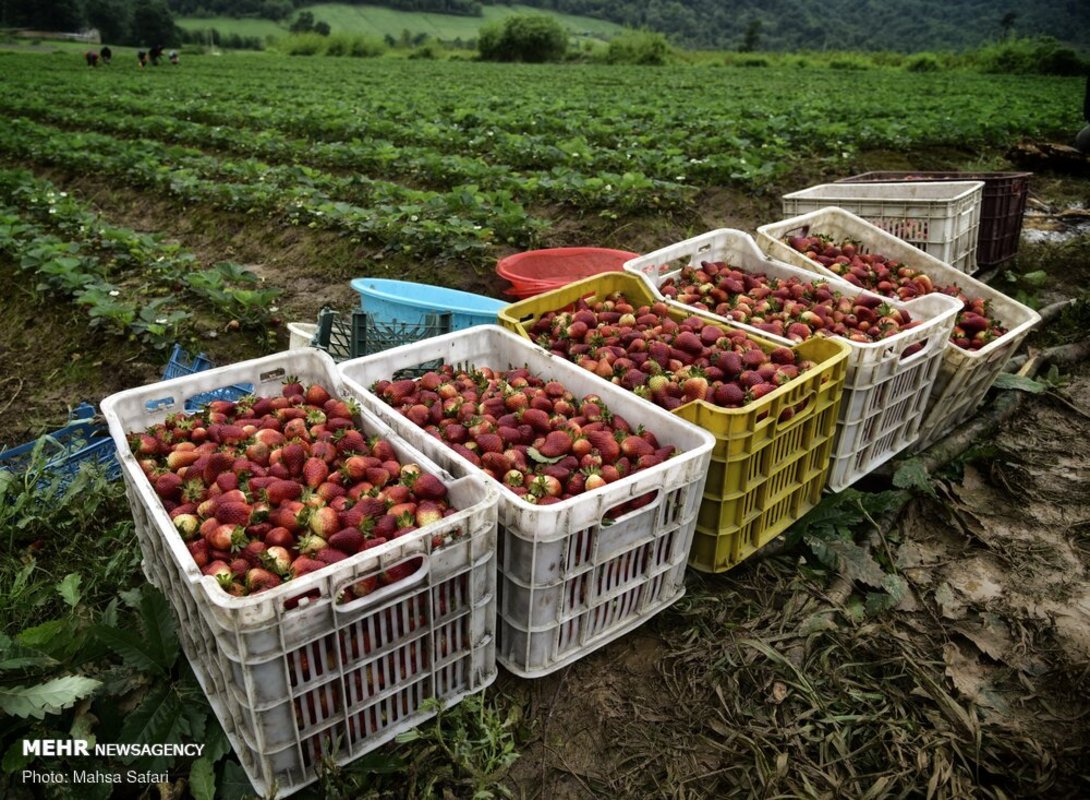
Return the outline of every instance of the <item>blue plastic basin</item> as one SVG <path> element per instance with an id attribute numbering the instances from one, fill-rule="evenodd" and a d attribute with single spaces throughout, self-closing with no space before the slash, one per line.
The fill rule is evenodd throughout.
<path id="1" fill-rule="evenodd" d="M 482 324 L 495 324 L 499 310 L 507 305 L 505 301 L 453 289 L 397 280 L 372 278 L 358 278 L 351 281 L 352 288 L 360 294 L 362 307 L 372 320 L 382 323 L 404 323 L 412 325 L 425 323 L 428 317 L 437 313 L 451 313 L 451 330 L 459 330 Z"/>

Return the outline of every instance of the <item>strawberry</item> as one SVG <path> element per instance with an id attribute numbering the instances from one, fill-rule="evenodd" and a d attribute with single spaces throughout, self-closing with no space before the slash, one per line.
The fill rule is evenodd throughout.
<path id="1" fill-rule="evenodd" d="M 274 588 L 282 584 L 282 578 L 278 575 L 266 569 L 259 567 L 253 567 L 246 572 L 245 577 L 245 585 L 248 591 L 252 594 Z"/>
<path id="2" fill-rule="evenodd" d="M 447 488 L 436 476 L 425 473 L 421 473 L 412 484 L 411 489 L 417 498 L 421 500 L 441 500 L 447 497 Z"/>
<path id="3" fill-rule="evenodd" d="M 541 446 L 537 448 L 540 454 L 546 458 L 555 458 L 563 456 L 567 454 L 571 451 L 573 441 L 571 436 L 568 432 L 560 430 L 561 431 L 552 431 L 547 434 L 544 442 Z"/>
<path id="4" fill-rule="evenodd" d="M 444 517 L 441 509 L 435 502 L 426 500 L 420 502 L 417 506 L 415 516 L 415 522 L 417 527 L 421 527 L 438 522 Z"/>
<path id="5" fill-rule="evenodd" d="M 244 527 L 250 524 L 252 512 L 252 507 L 246 503 L 232 502 L 220 502 L 216 507 L 214 516 L 217 521 L 225 525 L 242 526 Z"/>
<path id="6" fill-rule="evenodd" d="M 608 464 L 615 462 L 620 456 L 620 446 L 610 433 L 600 430 L 586 431 L 587 438 L 602 457 L 603 463 Z"/>
<path id="7" fill-rule="evenodd" d="M 293 562 L 291 554 L 285 547 L 279 546 L 269 546 L 265 552 L 260 556 L 263 566 L 278 575 L 282 576 L 287 574 Z"/>
<path id="8" fill-rule="evenodd" d="M 201 538 L 187 542 L 187 548 L 192 556 L 196 565 L 200 568 L 206 567 L 209 562 L 209 550 L 208 543 L 205 539 Z"/>
<path id="9" fill-rule="evenodd" d="M 293 443 L 284 446 L 280 451 L 282 460 L 290 475 L 297 477 L 302 475 L 303 467 L 307 458 L 307 451 L 302 444 L 297 443 Z"/>
<path id="10" fill-rule="evenodd" d="M 530 408 L 521 413 L 521 422 L 529 425 L 535 430 L 541 433 L 548 433 L 552 428 L 549 416 L 546 412 L 540 409 Z"/>
<path id="11" fill-rule="evenodd" d="M 230 471 L 233 467 L 234 461 L 233 457 L 226 453 L 220 452 L 216 452 L 211 455 L 206 465 L 202 476 L 205 484 L 210 486 L 214 483 L 219 474 Z"/>
<path id="12" fill-rule="evenodd" d="M 263 541 L 257 540 L 251 540 L 244 546 L 240 552 L 240 556 L 244 558 L 249 562 L 251 566 L 259 566 L 262 562 L 263 555 L 267 550 L 267 546 Z"/>
<path id="13" fill-rule="evenodd" d="M 275 507 L 280 505 L 289 500 L 297 500 L 301 497 L 303 490 L 303 485 L 297 481 L 276 479 L 265 488 L 265 495 L 270 506 Z"/>
<path id="14" fill-rule="evenodd" d="M 312 405 L 321 407 L 331 399 L 331 394 L 321 385 L 316 383 L 308 386 L 304 395 L 305 402 Z"/>
<path id="15" fill-rule="evenodd" d="M 363 547 L 364 537 L 361 531 L 356 528 L 345 528 L 332 535 L 328 540 L 328 545 L 333 548 L 349 555 L 357 553 Z"/>
<path id="16" fill-rule="evenodd" d="M 315 571 L 322 569 L 328 565 L 324 562 L 305 556 L 300 556 L 290 563 L 288 568 L 288 572 L 292 578 L 298 578 Z"/>
<path id="17" fill-rule="evenodd" d="M 167 472 L 158 477 L 154 483 L 154 490 L 159 497 L 165 500 L 172 500 L 180 497 L 183 482 L 181 477 L 172 472 Z"/>
<path id="18" fill-rule="evenodd" d="M 365 453 L 369 450 L 366 440 L 360 431 L 352 429 L 344 431 L 342 436 L 334 436 L 334 440 L 337 451 L 342 456 L 349 453 Z"/>
<path id="19" fill-rule="evenodd" d="M 329 468 L 326 462 L 321 458 L 312 456 L 306 459 L 302 467 L 302 473 L 303 481 L 310 489 L 316 489 L 325 481 L 329 474 Z"/>
<path id="20" fill-rule="evenodd" d="M 330 536 L 338 530 L 338 521 L 337 512 L 330 507 L 326 506 L 314 510 L 309 519 L 308 524 L 309 529 L 315 534 L 324 538 Z"/>
<path id="21" fill-rule="evenodd" d="M 191 540 L 197 536 L 200 524 L 199 519 L 193 514 L 180 514 L 173 517 L 173 522 L 177 530 L 184 540 Z"/>
<path id="22" fill-rule="evenodd" d="M 243 528 L 237 525 L 219 524 L 206 538 L 210 549 L 227 552 L 236 552 L 242 549 L 248 541 Z"/>
<path id="23" fill-rule="evenodd" d="M 166 458 L 166 467 L 171 471 L 176 472 L 182 468 L 191 465 L 202 457 L 202 454 L 194 449 L 190 450 L 185 450 L 175 449 L 168 454 Z"/>
<path id="24" fill-rule="evenodd" d="M 325 565 L 336 563 L 346 558 L 350 555 L 334 548 L 326 547 L 315 553 L 314 558 Z"/>

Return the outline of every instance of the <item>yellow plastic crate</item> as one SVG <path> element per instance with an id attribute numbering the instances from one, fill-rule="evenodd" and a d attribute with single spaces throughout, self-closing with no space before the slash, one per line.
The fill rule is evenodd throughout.
<path id="1" fill-rule="evenodd" d="M 794 347 L 799 357 L 813 361 L 818 366 L 743 408 L 726 409 L 698 399 L 679 407 L 672 413 L 709 431 L 716 439 L 688 565 L 705 572 L 723 572 L 750 556 L 818 503 L 828 476 L 832 442 L 851 348 L 841 339 L 812 338 Z M 505 307 L 498 315 L 499 324 L 529 339 L 528 329 L 544 314 L 566 308 L 582 298 L 591 301 L 619 291 L 637 305 L 658 302 L 640 277 L 625 273 L 605 273 Z M 749 337 L 767 352 L 779 345 L 753 335 Z M 668 315 L 679 321 L 689 316 L 685 310 L 671 308 Z M 795 408 L 792 418 L 779 422 L 782 411 Z M 710 323 L 729 331 L 729 324 Z"/>

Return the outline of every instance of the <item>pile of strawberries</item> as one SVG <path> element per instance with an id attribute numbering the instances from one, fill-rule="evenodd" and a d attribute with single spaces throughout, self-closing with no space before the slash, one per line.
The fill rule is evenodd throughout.
<path id="1" fill-rule="evenodd" d="M 653 431 L 635 427 L 620 415 L 613 413 L 596 394 L 577 399 L 560 381 L 546 381 L 525 368 L 497 371 L 486 367 L 459 371 L 448 365 L 414 379 L 376 381 L 371 390 L 410 420 L 527 502 L 544 505 L 561 502 L 661 463 L 675 454 L 675 447 L 661 445 Z M 612 517 L 647 504 L 655 494 L 650 492 L 609 511 Z"/>
<path id="2" fill-rule="evenodd" d="M 978 350 L 1008 332 L 1001 322 L 994 318 L 988 303 L 983 298 L 967 296 L 958 285 L 935 286 L 927 274 L 883 254 L 861 252 L 859 243 L 849 240 L 838 242 L 830 237 L 817 234 L 808 236 L 790 236 L 785 239 L 791 247 L 853 284 L 885 296 L 905 300 L 935 292 L 939 292 L 956 298 L 964 304 L 956 320 L 950 339 L 956 346 L 970 350 Z"/>
<path id="3" fill-rule="evenodd" d="M 803 281 L 796 277 L 782 279 L 759 273 L 747 273 L 721 261 L 705 262 L 697 266 L 690 265 L 682 268 L 678 276 L 669 278 L 659 287 L 662 294 L 682 303 L 755 327 L 768 333 L 798 341 L 804 340 L 817 333 L 842 336 L 852 341 L 871 342 L 890 337 L 919 325 L 919 321 L 913 321 L 907 311 L 896 309 L 872 295 L 847 296 L 830 288 L 826 281 Z"/>
<path id="4" fill-rule="evenodd" d="M 582 300 L 565 310 L 545 313 L 527 332 L 537 344 L 671 411 L 690 401 L 703 400 L 724 408 L 739 408 L 769 393 L 815 366 L 813 361 L 796 359 L 795 350 L 780 346 L 767 351 L 743 331 L 720 327 L 694 316 L 678 322 L 671 318 L 665 302 L 636 306 L 619 291 L 592 303 Z M 788 419 L 794 411 L 786 408 L 781 415 Z"/>
<path id="5" fill-rule="evenodd" d="M 195 414 L 178 413 L 130 438 L 130 447 L 202 573 L 214 576 L 226 592 L 235 596 L 260 593 L 436 522 L 456 511 L 447 503 L 447 489 L 435 476 L 423 473 L 418 465 L 400 463 L 389 440 L 367 437 L 359 428 L 359 413 L 352 403 L 333 396 L 319 383 L 306 386 L 289 378 L 280 397 L 245 397 L 237 401 L 213 400 Z M 409 576 L 420 566 L 416 558 L 360 580 L 336 599 L 343 603 Z M 431 543 L 438 548 L 457 535 L 456 531 Z"/>

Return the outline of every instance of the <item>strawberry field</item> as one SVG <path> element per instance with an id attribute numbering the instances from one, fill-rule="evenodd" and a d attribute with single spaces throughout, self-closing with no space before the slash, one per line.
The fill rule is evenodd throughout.
<path id="1" fill-rule="evenodd" d="M 1008 148 L 1022 140 L 1066 142 L 1079 127 L 1080 79 L 810 68 L 545 66 L 227 55 L 141 71 L 124 59 L 91 71 L 75 56 L 0 52 L 0 270 L 6 289 L 0 298 L 0 447 L 14 446 L 62 424 L 69 407 L 158 379 L 174 342 L 224 365 L 287 348 L 286 323 L 359 302 L 347 282 L 361 276 L 400 278 L 505 297 L 496 258 L 539 247 L 597 245 L 646 252 L 720 226 L 748 229 L 780 219 L 780 194 L 870 169 L 1009 170 Z M 1029 225 L 1051 230 L 986 278 L 993 287 L 1048 313 L 1015 374 L 1002 374 L 979 415 L 920 456 L 902 458 L 823 502 L 762 553 L 721 576 L 686 572 L 686 596 L 631 633 L 543 679 L 524 680 L 502 670 L 494 685 L 347 767 L 315 759 L 321 778 L 297 797 L 1086 797 L 1090 647 L 1090 372 L 1085 368 L 1089 237 L 1076 226 L 1090 203 L 1088 178 L 1043 171 L 1033 176 Z M 27 472 L 0 471 L 0 794 L 11 797 L 249 797 L 253 791 L 182 654 L 171 600 L 145 583 L 133 520 L 120 483 L 88 468 L 68 484 L 44 471 L 40 452 Z M 403 460 L 387 452 L 290 454 L 280 476 L 264 452 L 283 444 L 270 432 L 244 456 L 269 471 L 259 488 L 280 491 L 271 521 L 259 520 L 228 465 L 207 457 L 192 425 L 230 438 L 287 403 L 266 397 L 259 408 L 211 407 L 202 422 L 172 417 L 133 444 L 186 538 L 204 526 L 221 547 L 189 547 L 232 594 L 261 594 L 374 545 L 340 530 L 333 508 L 347 469 L 371 489 L 395 485 Z M 482 464 L 515 494 L 546 505 L 569 498 L 573 470 L 581 493 L 615 481 L 616 464 L 659 471 L 678 455 L 631 419 L 577 415 L 570 392 L 505 363 L 494 374 L 448 372 L 377 387 L 408 420 Z M 784 347 L 768 351 L 687 320 L 662 326 L 650 305 L 618 294 L 597 305 L 541 315 L 530 334 L 541 345 L 670 409 L 698 395 L 735 408 L 814 367 Z M 920 324 L 879 299 L 941 291 L 962 301 L 954 343 L 971 352 L 1005 331 L 981 301 L 892 263 L 860 258 L 850 243 L 798 238 L 792 247 L 878 294 L 848 299 L 796 279 L 755 281 L 720 264 L 683 270 L 662 285 L 667 295 L 798 342 L 826 324 L 869 344 L 900 335 Z M 206 742 L 200 757 L 146 754 L 93 761 L 23 754 L 22 740 L 70 737 L 140 744 Z M 414 495 L 400 483 L 390 497 L 400 511 L 373 519 L 383 542 L 455 513 L 428 476 Z M 23 771 L 104 770 L 153 776 L 119 786 L 27 783 Z M 292 428 L 349 428 L 350 412 L 302 384 L 283 393 L 305 397 L 308 411 Z M 432 420 L 430 399 L 458 405 L 467 391 L 496 406 L 497 425 L 485 427 L 469 413 Z M 641 344 L 603 358 L 600 347 L 627 314 Z M 564 416 L 565 433 L 522 425 L 524 404 Z M 347 602 L 405 578 L 390 568 L 358 584 Z M 661 350 L 665 375 L 649 380 L 636 368 Z M 160 447 L 164 430 L 185 425 L 187 446 Z M 255 562 L 229 558 L 240 525 Z M 294 567 L 285 548 L 297 532 L 309 541 Z M 706 373 L 692 372 L 675 350 L 714 362 Z M 312 492 L 330 505 L 298 522 Z M 530 459 L 509 447 L 543 438 Z M 650 502 L 649 493 L 614 511 L 620 516 Z M 745 368 L 752 386 L 728 382 Z"/>

